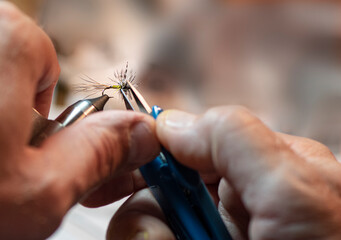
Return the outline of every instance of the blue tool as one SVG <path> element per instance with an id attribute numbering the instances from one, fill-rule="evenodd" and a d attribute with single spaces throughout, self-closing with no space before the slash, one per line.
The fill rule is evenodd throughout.
<path id="1" fill-rule="evenodd" d="M 233 240 L 222 220 L 213 201 L 202 180 L 197 172 L 177 162 L 171 154 L 166 150 L 163 146 L 159 156 L 151 162 L 141 167 L 140 170 L 144 178 L 157 201 L 161 207 L 170 227 L 178 240 L 207 240 L 211 239 L 216 240 Z M 151 114 L 155 119 L 162 111 L 161 107 L 155 106 L 151 109 L 143 97 L 128 81 L 129 89 L 120 89 L 127 109 L 135 110 L 127 95 L 127 91 L 131 91 L 132 94 L 140 111 L 146 113 Z"/>

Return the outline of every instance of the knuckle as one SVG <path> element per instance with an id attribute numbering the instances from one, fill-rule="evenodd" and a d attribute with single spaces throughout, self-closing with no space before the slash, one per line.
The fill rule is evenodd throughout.
<path id="1" fill-rule="evenodd" d="M 1 1 L 0 4 L 0 19 L 5 20 L 5 19 L 8 20 L 12 21 L 15 20 L 20 19 L 23 15 L 19 9 L 12 3 L 5 1 Z"/>
<path id="2" fill-rule="evenodd" d="M 322 152 L 326 153 L 330 153 L 331 155 L 331 152 L 329 148 L 325 145 L 320 142 L 310 139 L 312 140 L 309 141 L 313 141 L 312 142 L 316 148 L 317 149 Z"/>
<path id="3" fill-rule="evenodd" d="M 32 37 L 34 33 L 33 25 L 24 14 L 21 13 L 15 6 L 4 4 L 0 4 L 0 33 L 2 37 L 0 41 L 0 46 L 7 51 L 10 55 L 10 57 L 17 56 L 13 53 L 20 54 L 24 54 L 22 53 L 28 50 L 24 49 L 30 49 L 26 46 L 31 42 L 29 37 Z"/>
<path id="4" fill-rule="evenodd" d="M 305 139 L 307 146 L 313 146 L 315 156 L 327 156 L 331 158 L 334 158 L 334 156 L 330 149 L 325 145 L 320 142 L 317 141 L 312 139 L 305 138 Z"/>
<path id="5" fill-rule="evenodd" d="M 237 129 L 242 128 L 247 125 L 252 121 L 256 119 L 249 111 L 249 110 L 244 107 L 240 106 L 227 106 L 223 107 L 218 107 L 210 109 L 205 115 L 209 122 L 212 122 L 215 126 L 219 128 L 230 129 Z"/>
<path id="6" fill-rule="evenodd" d="M 277 221 L 277 219 L 269 219 L 259 218 L 251 224 L 250 228 L 251 234 L 249 235 L 253 236 L 253 239 L 257 240 L 266 239 L 270 239 L 274 236 L 278 235 L 278 229 L 281 229 L 282 226 L 281 226 L 280 222 Z"/>

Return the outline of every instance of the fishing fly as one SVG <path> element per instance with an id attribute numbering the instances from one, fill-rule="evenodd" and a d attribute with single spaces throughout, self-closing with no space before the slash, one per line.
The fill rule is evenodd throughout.
<path id="1" fill-rule="evenodd" d="M 90 77 L 86 75 L 82 77 L 83 83 L 82 83 L 78 85 L 74 88 L 76 92 L 85 92 L 89 93 L 88 97 L 89 96 L 93 95 L 99 92 L 101 92 L 103 96 L 107 90 L 118 90 L 113 93 L 119 93 L 120 89 L 125 90 L 125 91 L 130 98 L 131 98 L 131 94 L 129 90 L 130 88 L 128 82 L 137 88 L 137 84 L 135 80 L 136 76 L 136 72 L 135 74 L 131 69 L 128 73 L 128 63 L 127 61 L 125 69 L 123 69 L 119 71 L 115 71 L 114 76 L 114 78 L 110 78 L 108 79 L 112 82 L 107 84 L 101 83 Z M 111 98 L 115 96 L 113 95 L 112 94 Z"/>

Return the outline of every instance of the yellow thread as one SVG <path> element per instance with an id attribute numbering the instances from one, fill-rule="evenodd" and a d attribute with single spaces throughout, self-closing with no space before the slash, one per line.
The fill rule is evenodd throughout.
<path id="1" fill-rule="evenodd" d="M 122 86 L 118 85 L 112 85 L 111 88 L 116 89 L 122 89 Z"/>

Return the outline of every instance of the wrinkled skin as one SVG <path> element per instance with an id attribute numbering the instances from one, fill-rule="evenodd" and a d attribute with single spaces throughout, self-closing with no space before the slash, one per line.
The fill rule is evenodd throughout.
<path id="1" fill-rule="evenodd" d="M 161 114 L 156 123 L 148 116 L 131 112 L 113 111 L 97 113 L 49 138 L 39 149 L 27 146 L 31 127 L 31 108 L 34 107 L 46 116 L 49 110 L 53 88 L 58 78 L 59 68 L 55 52 L 49 39 L 32 21 L 9 3 L 0 1 L 0 69 L 1 93 L 0 109 L 3 113 L 0 117 L 0 213 L 0 239 L 44 239 L 53 233 L 68 210 L 79 200 L 86 206 L 94 207 L 109 203 L 134 193 L 112 219 L 107 235 L 108 239 L 175 239 L 165 223 L 161 212 L 147 190 L 141 177 L 134 169 L 154 158 L 159 150 L 157 136 L 161 142 L 181 162 L 200 171 L 209 187 L 212 195 L 219 204 L 219 209 L 234 239 L 341 239 L 340 217 L 340 165 L 325 146 L 311 140 L 273 132 L 247 110 L 239 107 L 224 107 L 211 109 L 200 117 L 176 111 L 167 111 Z"/>
<path id="2" fill-rule="evenodd" d="M 66 212 L 76 203 L 81 200 L 89 206 L 97 206 L 117 200 L 134 192 L 136 188 L 141 188 L 144 183 L 136 181 L 136 175 L 132 170 L 150 160 L 156 155 L 159 148 L 158 142 L 155 136 L 155 122 L 150 116 L 128 112 L 109 111 L 92 115 L 80 123 L 67 128 L 50 138 L 39 148 L 32 148 L 27 145 L 30 135 L 32 106 L 44 115 L 48 114 L 52 93 L 60 71 L 55 51 L 51 42 L 42 30 L 32 21 L 12 5 L 0 0 L 0 69 L 1 93 L 0 109 L 2 113 L 0 117 L 0 153 L 1 157 L 0 168 L 0 239 L 43 239 L 51 235 L 58 226 Z M 90 192 L 97 193 L 95 198 Z M 144 142 L 150 144 L 145 147 Z"/>
<path id="3" fill-rule="evenodd" d="M 173 110 L 162 113 L 157 120 L 157 134 L 162 144 L 181 162 L 196 169 L 205 174 L 205 178 L 210 175 L 210 190 L 219 202 L 219 209 L 234 239 L 249 239 L 260 240 L 277 239 L 341 239 L 341 230 L 340 165 L 328 149 L 320 143 L 307 139 L 274 132 L 267 128 L 263 123 L 244 108 L 231 106 L 214 108 L 199 116 Z M 136 239 L 175 239 L 165 224 L 159 209 L 147 190 L 143 190 L 133 195 L 121 208 L 113 218 L 107 234 L 108 239 L 133 239 L 135 233 Z M 216 190 L 214 195 L 214 185 Z"/>

